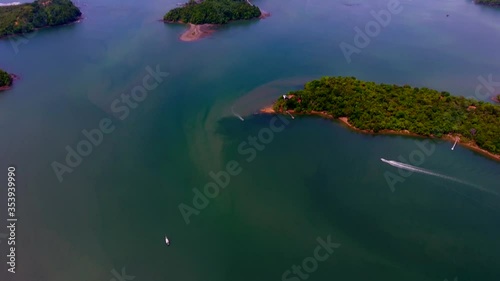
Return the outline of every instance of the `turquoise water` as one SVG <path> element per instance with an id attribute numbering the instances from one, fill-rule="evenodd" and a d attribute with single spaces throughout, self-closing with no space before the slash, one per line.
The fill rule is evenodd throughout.
<path id="1" fill-rule="evenodd" d="M 356 133 L 335 122 L 315 117 L 286 117 L 289 123 L 248 162 L 249 154 L 239 153 L 239 145 L 269 127 L 274 116 L 252 114 L 282 93 L 300 87 L 305 81 L 325 75 L 355 76 L 364 80 L 429 87 L 459 95 L 474 95 L 480 76 L 500 80 L 498 69 L 500 37 L 499 9 L 477 6 L 468 1 L 401 1 L 402 11 L 348 64 L 339 47 L 340 42 L 353 43 L 355 25 L 363 28 L 371 18 L 370 12 L 385 9 L 388 1 L 347 0 L 343 1 L 254 1 L 273 15 L 265 20 L 231 24 L 199 42 L 187 43 L 177 40 L 186 28 L 180 25 L 166 25 L 158 21 L 177 1 L 89 1 L 79 2 L 85 17 L 80 23 L 38 32 L 15 51 L 9 39 L 0 40 L 0 67 L 20 76 L 13 89 L 0 95 L 1 166 L 16 165 L 18 172 L 18 272 L 13 276 L 2 269 L 0 276 L 15 280 L 110 280 L 123 269 L 134 280 L 281 280 L 283 273 L 312 255 L 321 237 L 341 245 L 308 276 L 308 280 L 461 280 L 497 280 L 500 276 L 499 197 L 469 185 L 416 172 L 390 187 L 383 174 L 399 175 L 398 169 L 381 162 L 380 158 L 397 160 L 400 156 L 406 159 L 422 150 L 415 142 L 424 140 L 399 136 L 375 136 Z M 499 193 L 500 164 L 459 146 L 451 152 L 451 142 L 433 141 L 434 150 L 418 166 Z M 230 161 L 236 161 L 242 171 L 187 224 L 179 211 L 179 203 L 193 205 L 193 188 L 200 190 L 212 180 L 208 173 L 222 171 Z M 103 118 L 109 118 L 115 128 L 60 182 L 50 165 L 55 161 L 65 164 L 66 145 L 75 149 L 84 138 L 82 131 L 96 129 Z M 155 66 L 170 74 L 123 118 L 110 105 L 132 91 Z M 173 242 L 168 248 L 163 240 L 166 233 Z M 0 247 L 6 253 L 4 240 Z"/>

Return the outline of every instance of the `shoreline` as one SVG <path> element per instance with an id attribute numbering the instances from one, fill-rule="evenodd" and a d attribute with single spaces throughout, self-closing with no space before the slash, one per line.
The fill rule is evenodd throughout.
<path id="1" fill-rule="evenodd" d="M 205 24 L 199 25 L 188 23 L 189 27 L 180 37 L 179 39 L 182 41 L 186 42 L 190 42 L 199 40 L 208 36 L 215 32 L 215 26 L 217 25 L 211 24 Z"/>
<path id="2" fill-rule="evenodd" d="M 417 137 L 423 138 L 438 139 L 453 142 L 455 142 L 456 138 L 460 138 L 457 144 L 467 148 L 476 152 L 493 160 L 500 161 L 500 155 L 495 154 L 481 148 L 477 144 L 470 142 L 460 142 L 461 135 L 457 135 L 447 134 L 440 138 L 435 137 L 431 136 L 425 136 L 414 133 L 407 131 L 382 130 L 376 133 L 370 130 L 365 130 L 357 128 L 348 121 L 348 117 L 343 117 L 335 118 L 331 115 L 326 112 L 313 111 L 310 113 L 297 113 L 292 110 L 285 111 L 291 113 L 298 115 L 302 115 L 309 116 L 314 115 L 334 120 L 339 120 L 342 124 L 346 126 L 350 129 L 354 131 L 366 134 L 377 135 L 397 135 Z M 259 109 L 259 113 L 264 114 L 281 114 L 285 112 L 277 112 L 270 105 L 260 110 Z"/>
<path id="3" fill-rule="evenodd" d="M 11 89 L 13 87 L 14 81 L 15 80 L 19 79 L 19 76 L 18 76 L 14 74 L 9 74 L 12 79 L 12 84 L 7 86 L 2 86 L 0 87 L 0 91 L 5 91 Z"/>
<path id="4" fill-rule="evenodd" d="M 198 41 L 199 40 L 209 36 L 216 31 L 216 28 L 221 24 L 196 24 L 188 23 L 189 27 L 179 38 L 181 41 L 188 42 Z M 271 16 L 272 14 L 259 8 L 261 15 L 255 19 L 264 19 Z M 178 22 L 161 20 L 159 20 L 165 22 L 163 23 L 186 24 L 182 21 Z M 245 1 L 250 5 L 255 6 L 248 0 Z"/>
<path id="5" fill-rule="evenodd" d="M 500 4 L 498 3 L 486 3 L 480 2 L 476 0 L 474 2 L 474 4 L 479 5 L 481 5 L 489 7 L 494 7 L 499 8 L 500 6 Z"/>
<path id="6" fill-rule="evenodd" d="M 58 25 L 49 26 L 45 26 L 37 28 L 35 28 L 31 31 L 30 32 L 18 33 L 6 35 L 0 35 L 0 40 L 15 37 L 21 36 L 24 37 L 25 35 L 35 33 L 39 31 L 40 30 L 52 28 L 65 26 L 73 24 L 80 23 L 81 20 L 85 19 L 82 12 L 82 15 L 73 21 L 66 23 Z"/>

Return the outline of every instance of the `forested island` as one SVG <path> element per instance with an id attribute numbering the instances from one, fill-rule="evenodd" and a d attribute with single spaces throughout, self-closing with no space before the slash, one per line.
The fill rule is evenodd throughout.
<path id="1" fill-rule="evenodd" d="M 460 138 L 460 143 L 484 152 L 500 161 L 500 106 L 485 102 L 453 96 L 446 92 L 440 92 L 433 89 L 383 84 L 361 81 L 353 77 L 324 77 L 307 83 L 303 90 L 294 91 L 278 99 L 273 106 L 274 112 L 289 112 L 303 114 L 318 114 L 340 119 L 356 129 L 371 133 L 399 133 L 451 139 Z"/>
<path id="2" fill-rule="evenodd" d="M 190 25 L 190 29 L 186 33 L 181 36 L 181 40 L 186 41 L 193 41 L 213 32 L 212 27 L 216 25 L 226 24 L 232 21 L 239 20 L 247 20 L 261 17 L 264 15 L 257 6 L 253 5 L 247 0 L 190 0 L 181 7 L 175 8 L 166 13 L 164 17 L 164 21 L 170 23 L 186 23 Z"/>
<path id="3" fill-rule="evenodd" d="M 0 7 L 0 37 L 31 32 L 39 28 L 61 25 L 76 21 L 80 18 L 81 14 L 80 10 L 69 0 L 39 0 L 32 3 Z"/>
<path id="4" fill-rule="evenodd" d="M 11 75 L 4 71 L 0 69 L 0 91 L 8 89 L 12 85 L 13 81 L 13 79 Z"/>
<path id="5" fill-rule="evenodd" d="M 500 0 L 475 0 L 475 3 L 478 4 L 493 6 L 500 6 Z"/>
<path id="6" fill-rule="evenodd" d="M 261 14 L 260 9 L 256 6 L 250 4 L 244 0 L 206 0 L 202 1 L 190 0 L 189 2 L 180 7 L 172 9 L 163 17 L 166 22 L 176 22 L 198 24 L 225 24 L 231 21 L 238 20 L 246 20 L 254 18 L 258 18 Z"/>

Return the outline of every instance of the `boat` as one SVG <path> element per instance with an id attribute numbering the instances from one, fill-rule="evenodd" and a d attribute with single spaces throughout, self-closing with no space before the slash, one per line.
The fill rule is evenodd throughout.
<path id="1" fill-rule="evenodd" d="M 168 247 L 170 244 L 170 242 L 167 236 L 165 236 L 165 242 Z"/>
<path id="2" fill-rule="evenodd" d="M 451 150 L 455 150 L 454 149 L 458 141 L 458 138 L 457 138 L 452 148 L 451 149 Z"/>

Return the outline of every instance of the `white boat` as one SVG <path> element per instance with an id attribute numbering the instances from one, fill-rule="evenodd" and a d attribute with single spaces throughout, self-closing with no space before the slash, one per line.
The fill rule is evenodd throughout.
<path id="1" fill-rule="evenodd" d="M 455 150 L 454 149 L 458 141 L 458 138 L 457 138 L 452 148 L 451 149 L 451 150 Z"/>
<path id="2" fill-rule="evenodd" d="M 170 244 L 170 242 L 167 236 L 165 236 L 165 242 L 168 247 Z"/>

